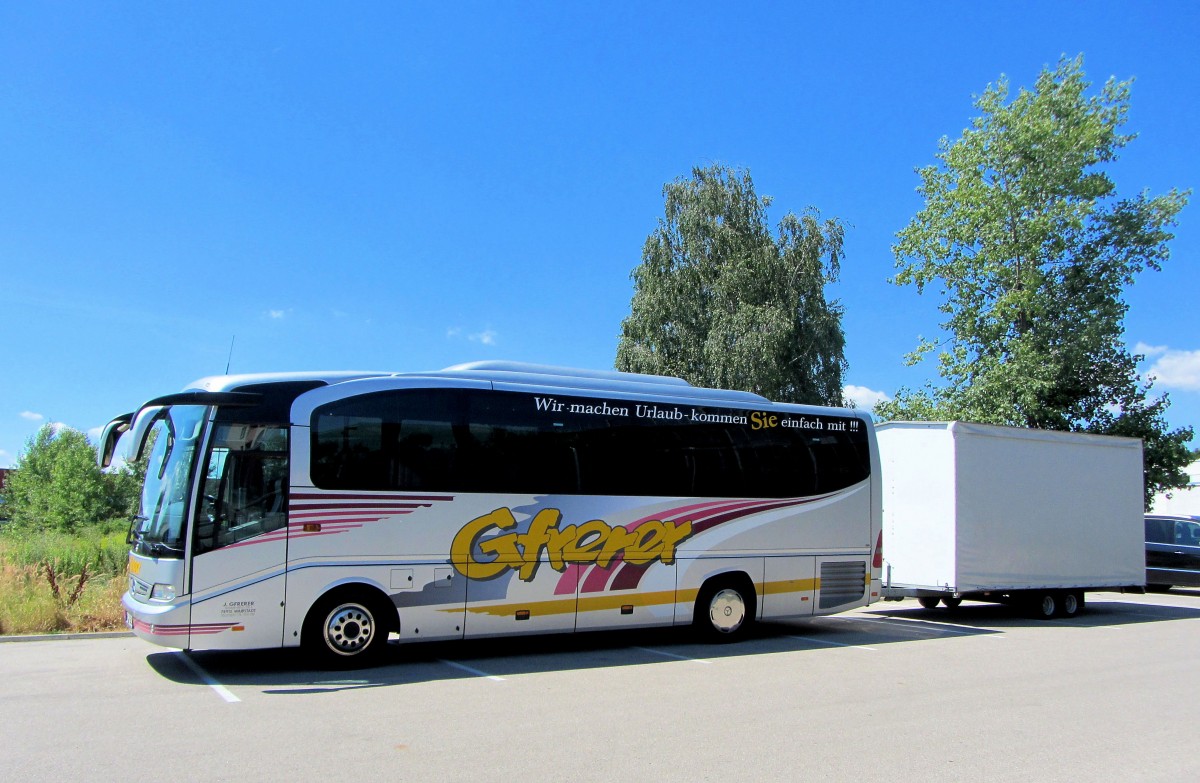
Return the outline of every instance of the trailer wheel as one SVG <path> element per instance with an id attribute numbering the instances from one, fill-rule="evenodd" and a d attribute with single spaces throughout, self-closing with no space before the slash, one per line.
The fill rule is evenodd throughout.
<path id="1" fill-rule="evenodd" d="M 1042 619 L 1049 619 L 1055 616 L 1059 609 L 1059 602 L 1057 596 L 1051 592 L 1035 594 L 1032 602 L 1032 606 L 1035 616 Z"/>
<path id="2" fill-rule="evenodd" d="M 919 604 L 926 609 L 935 609 L 939 604 L 940 598 L 933 596 L 922 596 L 917 599 Z"/>
<path id="3" fill-rule="evenodd" d="M 1062 594 L 1061 609 L 1062 615 L 1066 617 L 1074 617 L 1083 609 L 1084 603 L 1083 592 L 1076 592 L 1070 591 Z"/>
<path id="4" fill-rule="evenodd" d="M 943 598 L 942 602 L 947 609 L 956 609 L 962 604 L 962 598 L 952 596 Z"/>

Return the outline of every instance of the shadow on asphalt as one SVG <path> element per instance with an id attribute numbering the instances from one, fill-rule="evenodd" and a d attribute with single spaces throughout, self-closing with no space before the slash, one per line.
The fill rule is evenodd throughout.
<path id="1" fill-rule="evenodd" d="M 1162 592 L 1165 594 L 1187 596 L 1200 598 L 1200 587 L 1178 587 Z"/>
<path id="2" fill-rule="evenodd" d="M 311 695 L 352 689 L 401 686 L 484 677 L 506 678 L 532 674 L 675 662 L 706 663 L 725 658 L 786 653 L 823 654 L 839 648 L 875 648 L 883 645 L 998 634 L 1017 627 L 1081 627 L 1116 626 L 1200 618 L 1200 608 L 1154 603 L 1118 601 L 1090 598 L 1085 612 L 1073 618 L 1043 620 L 1026 617 L 1017 607 L 969 602 L 955 609 L 924 609 L 912 602 L 875 604 L 869 609 L 800 621 L 756 624 L 749 638 L 734 644 L 701 643 L 682 628 L 515 637 L 388 646 L 381 665 L 359 670 L 320 671 L 300 650 L 155 652 L 147 656 L 147 663 L 164 678 L 183 684 L 206 684 L 202 671 L 224 686 L 251 686 L 268 695 Z M 1173 591 L 1171 595 L 1200 596 L 1200 591 Z M 200 666 L 202 673 L 187 665 L 184 655 Z"/>
<path id="3" fill-rule="evenodd" d="M 1089 593 L 1084 611 L 1072 618 L 1056 617 L 1049 620 L 1032 616 L 1028 610 L 1018 605 L 966 602 L 954 609 L 942 607 L 927 610 L 912 601 L 876 604 L 865 613 L 880 617 L 917 621 L 924 620 L 966 628 L 987 628 L 1002 631 L 1007 628 L 1026 627 L 1039 627 L 1056 624 L 1083 627 L 1114 626 L 1181 620 L 1200 619 L 1200 607 L 1108 600 Z M 1200 597 L 1200 590 L 1174 590 L 1169 594 Z"/>

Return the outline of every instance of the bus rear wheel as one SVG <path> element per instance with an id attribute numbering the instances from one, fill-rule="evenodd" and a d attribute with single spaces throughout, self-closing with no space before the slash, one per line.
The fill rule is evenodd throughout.
<path id="1" fill-rule="evenodd" d="M 694 624 L 701 636 L 710 641 L 727 642 L 739 640 L 745 637 L 756 616 L 756 599 L 752 584 L 746 579 L 731 578 L 711 581 L 704 586 L 698 595 L 694 615 Z"/>
<path id="2" fill-rule="evenodd" d="M 328 668 L 351 668 L 371 665 L 377 662 L 384 650 L 391 627 L 382 597 L 376 597 L 363 591 L 331 593 L 315 605 L 310 612 L 304 629 L 303 644 L 307 651 L 318 664 Z"/>

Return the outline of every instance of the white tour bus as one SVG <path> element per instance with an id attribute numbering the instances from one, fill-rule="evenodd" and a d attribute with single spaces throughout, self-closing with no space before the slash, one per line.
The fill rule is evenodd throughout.
<path id="1" fill-rule="evenodd" d="M 878 598 L 882 552 L 878 453 L 868 413 L 775 403 L 750 393 L 695 388 L 680 379 L 491 362 L 420 374 L 352 373 L 275 374 L 211 377 L 110 422 L 102 440 L 101 462 L 109 463 L 121 433 L 129 431 L 133 458 L 151 448 L 140 513 L 130 530 L 129 589 L 123 600 L 128 625 L 146 641 L 187 649 L 241 649 L 304 645 L 332 664 L 373 660 L 392 634 L 402 642 L 496 635 L 693 624 L 715 639 L 737 638 L 755 620 L 827 614 L 868 604 Z"/>

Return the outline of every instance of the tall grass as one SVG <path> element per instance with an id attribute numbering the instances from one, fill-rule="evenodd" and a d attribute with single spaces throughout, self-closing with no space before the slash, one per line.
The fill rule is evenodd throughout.
<path id="1" fill-rule="evenodd" d="M 121 597 L 126 587 L 126 577 L 110 576 L 88 579 L 77 600 L 68 606 L 64 599 L 55 597 L 48 584 L 44 569 L 32 566 L 18 566 L 6 561 L 0 565 L 0 634 L 37 634 L 67 632 L 91 632 L 120 629 L 124 627 Z M 65 580 L 73 587 L 77 576 Z"/>
<path id="2" fill-rule="evenodd" d="M 52 565 L 56 571 L 72 574 L 81 573 L 86 566 L 91 573 L 114 576 L 125 573 L 129 549 L 123 532 L 105 532 L 99 529 L 88 529 L 72 535 L 56 532 L 43 532 L 5 531 L 0 538 L 0 558 L 17 565 L 25 566 Z"/>
<path id="3" fill-rule="evenodd" d="M 92 530 L 71 537 L 60 533 L 24 534 L 6 529 L 0 537 L 0 634 L 27 634 L 113 630 L 123 627 L 123 611 L 119 602 L 127 584 L 125 570 L 128 550 L 122 534 Z"/>

